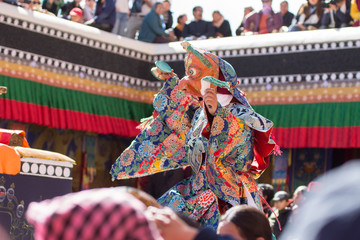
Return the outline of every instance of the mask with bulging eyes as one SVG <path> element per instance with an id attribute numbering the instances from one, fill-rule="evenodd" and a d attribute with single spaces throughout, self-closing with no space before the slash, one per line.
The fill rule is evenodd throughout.
<path id="1" fill-rule="evenodd" d="M 186 75 L 179 82 L 179 88 L 186 91 L 193 96 L 199 99 L 205 95 L 205 90 L 209 88 L 216 89 L 217 101 L 223 106 L 227 106 L 232 101 L 234 96 L 241 104 L 249 108 L 250 106 L 243 94 L 236 87 L 238 81 L 236 73 L 233 67 L 226 61 L 207 51 L 192 47 L 190 43 L 185 41 L 180 44 L 187 51 L 187 55 L 185 59 L 185 65 Z M 231 85 L 224 88 L 215 83 L 214 84 L 207 82 L 209 81 L 201 80 L 205 77 L 212 77 L 218 80 L 229 83 Z"/>
<path id="2" fill-rule="evenodd" d="M 207 76 L 211 76 L 215 78 L 219 78 L 219 67 L 217 63 L 213 59 L 208 56 L 204 54 L 200 57 L 190 52 L 187 56 L 185 60 L 185 75 L 180 81 L 180 89 L 183 89 L 187 91 L 192 95 L 196 97 L 201 97 L 204 95 L 206 88 L 216 88 L 216 86 L 209 83 L 201 80 L 203 78 Z M 203 63 L 206 61 L 206 64 Z"/>

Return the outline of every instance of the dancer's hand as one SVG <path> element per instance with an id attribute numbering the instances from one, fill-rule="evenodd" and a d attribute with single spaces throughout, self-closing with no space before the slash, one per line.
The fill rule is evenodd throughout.
<path id="1" fill-rule="evenodd" d="M 211 115 L 214 115 L 217 109 L 217 103 L 218 103 L 217 99 L 216 90 L 212 88 L 209 88 L 205 90 L 204 101 L 205 104 L 208 110 Z"/>
<path id="2" fill-rule="evenodd" d="M 171 73 L 167 73 L 162 71 L 158 68 L 157 67 L 153 67 L 151 70 L 151 71 L 154 77 L 155 76 L 158 80 L 162 80 L 164 81 L 174 76 L 177 76 L 176 73 L 174 73 L 173 69 Z"/>

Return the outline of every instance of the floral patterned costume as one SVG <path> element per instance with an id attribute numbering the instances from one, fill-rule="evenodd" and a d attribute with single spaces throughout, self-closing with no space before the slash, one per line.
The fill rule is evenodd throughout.
<path id="1" fill-rule="evenodd" d="M 201 102 L 178 85 L 181 81 L 176 75 L 167 80 L 163 87 L 154 99 L 154 105 L 155 111 L 152 120 L 115 162 L 111 171 L 113 178 L 122 179 L 140 177 L 160 172 L 179 168 L 190 165 L 194 173 L 191 177 L 180 182 L 158 199 L 161 204 L 182 212 L 204 225 L 216 228 L 220 214 L 226 205 L 231 206 L 242 204 L 252 204 L 261 209 L 261 205 L 254 178 L 267 168 L 267 160 L 275 145 L 270 136 L 272 122 L 254 112 L 244 96 L 235 88 L 236 82 L 236 74 L 230 64 L 215 56 L 205 52 L 206 56 L 217 64 L 224 80 L 232 83 L 233 88 L 231 92 L 235 100 L 223 107 L 219 102 L 214 116 L 210 116 Z"/>

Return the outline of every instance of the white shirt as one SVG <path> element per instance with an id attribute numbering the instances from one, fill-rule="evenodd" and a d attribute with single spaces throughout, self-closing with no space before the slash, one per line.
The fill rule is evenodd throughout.
<path id="1" fill-rule="evenodd" d="M 128 13 L 129 11 L 129 4 L 128 0 L 116 0 L 116 10 L 119 12 L 124 13 Z"/>
<path id="2" fill-rule="evenodd" d="M 312 14 L 309 18 L 305 20 L 305 14 L 301 14 L 303 15 L 300 15 L 298 22 L 299 23 L 304 24 L 302 23 L 309 24 L 317 24 L 319 21 L 319 16 L 318 18 L 317 14 Z"/>
<path id="3" fill-rule="evenodd" d="M 345 3 L 340 7 L 340 11 L 345 14 L 346 12 L 346 3 Z"/>
<path id="4" fill-rule="evenodd" d="M 144 16 L 148 14 L 151 10 L 151 6 L 150 8 L 144 1 L 144 5 L 143 3 L 140 15 Z M 148 0 L 151 4 L 152 2 L 152 5 L 157 2 L 155 1 L 157 0 Z"/>

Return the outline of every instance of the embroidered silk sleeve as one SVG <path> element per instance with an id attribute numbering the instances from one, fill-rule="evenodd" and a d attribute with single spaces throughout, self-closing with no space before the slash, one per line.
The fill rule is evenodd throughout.
<path id="1" fill-rule="evenodd" d="M 161 90 L 154 98 L 155 117 L 151 122 L 136 138 L 131 144 L 120 156 L 112 166 L 111 173 L 113 178 L 122 179 L 145 176 L 159 172 L 178 168 L 187 165 L 188 163 L 184 145 L 185 134 L 191 127 L 191 120 L 194 111 L 191 97 L 178 89 L 177 85 L 178 81 L 178 77 L 173 77 L 166 82 Z"/>
<path id="2" fill-rule="evenodd" d="M 210 188 L 215 194 L 219 198 L 233 205 L 235 205 L 247 203 L 245 191 L 243 185 L 244 183 L 251 194 L 255 197 L 255 202 L 260 206 L 256 191 L 256 185 L 250 178 L 252 177 L 247 172 L 250 168 L 254 156 L 253 149 L 253 131 L 250 127 L 246 125 L 244 121 L 236 116 L 226 108 L 219 105 L 212 121 L 207 154 L 206 159 L 206 173 Z"/>

